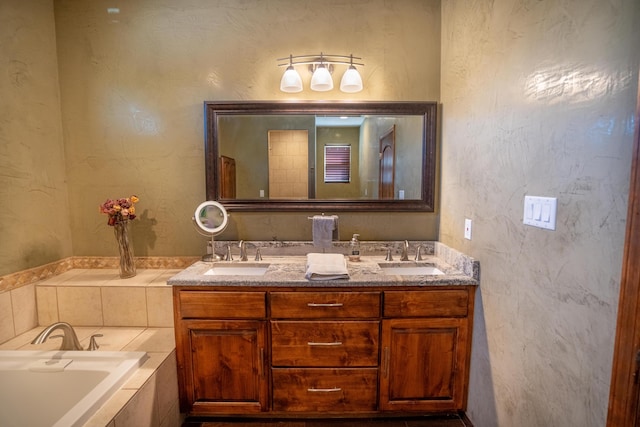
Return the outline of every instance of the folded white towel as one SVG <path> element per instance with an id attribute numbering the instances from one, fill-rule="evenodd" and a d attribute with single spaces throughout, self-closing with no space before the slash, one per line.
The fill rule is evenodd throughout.
<path id="1" fill-rule="evenodd" d="M 340 254 L 309 253 L 307 256 L 306 271 L 305 278 L 309 280 L 324 280 L 345 279 L 349 279 L 346 261 L 344 255 Z"/>
<path id="2" fill-rule="evenodd" d="M 338 217 L 335 215 L 328 216 L 320 215 L 315 215 L 312 220 L 312 227 L 313 243 L 315 247 L 322 248 L 330 248 L 332 245 L 332 240 L 337 230 L 337 223 Z"/>

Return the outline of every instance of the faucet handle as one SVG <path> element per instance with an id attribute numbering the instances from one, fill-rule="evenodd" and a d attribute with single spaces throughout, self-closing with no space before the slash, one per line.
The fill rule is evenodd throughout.
<path id="1" fill-rule="evenodd" d="M 385 261 L 393 261 L 392 252 L 391 253 L 391 248 L 389 248 L 388 247 L 386 256 Z"/>
<path id="2" fill-rule="evenodd" d="M 102 334 L 95 334 L 90 337 L 90 341 L 89 345 L 87 349 L 89 351 L 94 351 L 100 348 L 95 338 L 97 337 L 101 337 L 104 335 Z"/>
<path id="3" fill-rule="evenodd" d="M 256 250 L 255 261 L 262 261 L 261 251 L 259 247 Z"/>
<path id="4" fill-rule="evenodd" d="M 422 245 L 418 245 L 415 257 L 415 261 L 419 261 L 423 260 L 422 256 L 421 251 L 423 248 L 423 246 Z"/>
<path id="5" fill-rule="evenodd" d="M 231 250 L 231 246 L 229 245 L 227 245 L 227 252 L 225 260 L 228 261 L 233 261 L 232 251 Z"/>

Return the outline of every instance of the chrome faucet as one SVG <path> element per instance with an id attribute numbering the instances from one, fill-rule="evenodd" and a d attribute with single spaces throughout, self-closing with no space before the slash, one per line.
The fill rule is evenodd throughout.
<path id="1" fill-rule="evenodd" d="M 69 323 L 63 322 L 58 322 L 52 324 L 44 329 L 30 344 L 42 344 L 49 338 L 63 337 L 60 350 L 66 351 L 70 350 L 72 351 L 83 350 L 83 349 L 79 342 L 76 334 L 73 328 Z M 64 335 L 50 335 L 57 330 L 61 330 Z"/>
<path id="2" fill-rule="evenodd" d="M 239 243 L 240 253 L 240 261 L 246 261 L 249 259 L 247 258 L 246 243 L 242 240 L 241 239 Z"/>
<path id="3" fill-rule="evenodd" d="M 408 261 L 408 251 L 409 245 L 408 240 L 405 240 L 403 246 L 400 261 Z"/>

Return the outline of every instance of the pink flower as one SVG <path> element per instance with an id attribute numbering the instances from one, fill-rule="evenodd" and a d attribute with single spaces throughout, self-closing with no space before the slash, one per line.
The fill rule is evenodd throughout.
<path id="1" fill-rule="evenodd" d="M 138 202 L 139 200 L 137 196 L 131 196 L 130 198 L 108 199 L 101 205 L 99 207 L 99 212 L 108 215 L 108 220 L 107 224 L 113 227 L 116 223 L 136 219 L 135 210 L 133 204 Z"/>

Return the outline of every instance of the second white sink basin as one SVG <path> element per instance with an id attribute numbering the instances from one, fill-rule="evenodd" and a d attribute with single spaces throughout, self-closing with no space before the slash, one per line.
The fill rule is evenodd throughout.
<path id="1" fill-rule="evenodd" d="M 253 264 L 255 265 L 247 264 L 221 264 L 223 263 L 215 265 L 210 269 L 204 273 L 204 275 L 227 276 L 260 276 L 265 274 L 269 266 L 268 264 Z"/>
<path id="2" fill-rule="evenodd" d="M 445 273 L 435 267 L 431 266 L 418 266 L 414 264 L 413 265 L 399 266 L 396 265 L 392 266 L 387 266 L 379 264 L 383 272 L 388 275 L 442 275 Z"/>

